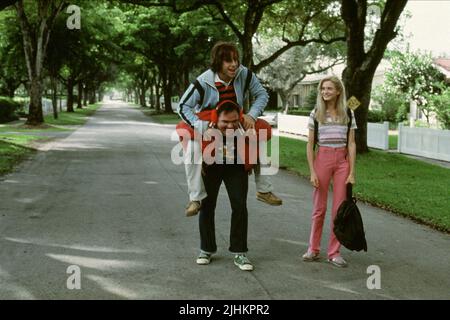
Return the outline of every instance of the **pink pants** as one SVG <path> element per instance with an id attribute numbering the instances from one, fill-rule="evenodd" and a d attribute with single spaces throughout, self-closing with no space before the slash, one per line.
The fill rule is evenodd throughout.
<path id="1" fill-rule="evenodd" d="M 331 259 L 340 255 L 340 244 L 333 231 L 335 217 L 340 204 L 346 199 L 346 187 L 345 182 L 349 173 L 349 163 L 346 157 L 347 151 L 346 147 L 340 148 L 320 147 L 314 162 L 314 168 L 319 181 L 319 188 L 314 188 L 313 195 L 313 207 L 311 233 L 309 244 L 309 251 L 316 253 L 320 253 L 320 245 L 324 221 L 327 208 L 327 199 L 330 180 L 333 179 L 333 197 L 332 210 L 331 229 L 328 250 L 328 258 Z"/>

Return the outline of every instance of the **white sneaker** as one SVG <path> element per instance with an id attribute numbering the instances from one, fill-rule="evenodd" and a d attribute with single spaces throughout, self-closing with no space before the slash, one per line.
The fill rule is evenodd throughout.
<path id="1" fill-rule="evenodd" d="M 337 267 L 347 267 L 347 262 L 340 256 L 338 256 L 331 259 L 328 259 L 328 262 L 332 264 Z"/>
<path id="2" fill-rule="evenodd" d="M 310 262 L 319 260 L 319 253 L 314 253 L 310 251 L 308 251 L 302 256 L 303 260 L 303 261 Z"/>
<path id="3" fill-rule="evenodd" d="M 211 254 L 206 253 L 202 252 L 201 252 L 197 258 L 196 263 L 200 265 L 206 265 L 210 264 L 211 260 Z"/>

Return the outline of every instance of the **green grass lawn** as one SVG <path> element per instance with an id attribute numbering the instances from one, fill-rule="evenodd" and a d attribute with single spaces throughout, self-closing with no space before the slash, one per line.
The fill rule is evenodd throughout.
<path id="1" fill-rule="evenodd" d="M 400 155 L 374 150 L 366 154 L 357 156 L 356 171 L 356 184 L 354 188 L 355 196 L 360 200 L 365 201 L 379 207 L 430 225 L 442 231 L 450 232 L 450 170 Z M 287 138 L 280 137 L 280 166 L 296 172 L 309 179 L 309 170 L 306 155 L 306 142 Z"/>
<path id="2" fill-rule="evenodd" d="M 65 112 L 58 113 L 58 119 L 54 119 L 52 114 L 49 114 L 44 117 L 44 122 L 47 124 L 56 126 L 73 125 L 83 125 L 87 121 L 87 117 L 92 115 L 100 107 L 100 103 L 96 103 L 83 108 L 79 109 L 74 108 L 75 112 L 71 113 Z"/>
<path id="3" fill-rule="evenodd" d="M 14 141 L 13 143 L 3 140 L 2 136 L 0 136 L 0 175 L 10 172 L 13 168 L 13 167 L 27 156 L 33 152 L 33 150 L 19 145 L 18 141 Z"/>
<path id="4" fill-rule="evenodd" d="M 1 124 L 0 127 L 0 133 L 13 132 L 22 133 L 49 132 L 66 131 L 70 131 L 74 129 L 72 129 L 50 125 L 44 125 L 46 126 L 36 128 L 26 127 L 22 124 L 13 124 L 15 125 L 7 124 Z"/>
<path id="5" fill-rule="evenodd" d="M 176 124 L 181 121 L 180 117 L 178 114 L 174 113 L 170 114 L 162 113 L 157 113 L 153 110 L 148 110 L 148 108 L 140 108 L 144 114 L 150 117 L 154 121 L 157 123 L 162 124 Z"/>
<path id="6" fill-rule="evenodd" d="M 58 119 L 53 119 L 53 114 L 49 114 L 44 116 L 44 124 L 41 126 L 35 128 L 26 126 L 22 124 L 0 124 L 0 133 L 5 132 L 25 132 L 29 133 L 38 132 L 66 131 L 70 131 L 74 128 L 68 128 L 63 126 L 82 125 L 87 121 L 87 117 L 92 115 L 100 106 L 100 104 L 94 104 L 83 108 L 84 109 L 75 109 L 75 113 L 61 112 L 58 113 Z"/>
<path id="7" fill-rule="evenodd" d="M 398 135 L 389 135 L 389 149 L 392 150 L 397 150 L 398 148 Z"/>
<path id="8" fill-rule="evenodd" d="M 75 109 L 75 113 L 60 112 L 57 120 L 53 119 L 53 115 L 46 115 L 44 118 L 45 124 L 36 128 L 28 127 L 21 124 L 4 124 L 0 125 L 0 175 L 10 172 L 14 166 L 28 155 L 35 151 L 28 146 L 34 141 L 50 139 L 50 137 L 34 135 L 32 134 L 37 132 L 41 133 L 57 131 L 75 130 L 72 128 L 65 128 L 64 126 L 82 125 L 87 121 L 87 117 L 93 114 L 100 106 L 100 104 L 94 104 L 82 109 Z"/>

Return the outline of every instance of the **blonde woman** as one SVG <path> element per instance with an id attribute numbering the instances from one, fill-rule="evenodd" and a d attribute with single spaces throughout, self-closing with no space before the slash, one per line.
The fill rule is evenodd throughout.
<path id="1" fill-rule="evenodd" d="M 340 254 L 340 244 L 333 232 L 334 221 L 339 205 L 346 199 L 346 183 L 355 184 L 355 177 L 354 173 L 355 167 L 356 149 L 354 132 L 357 127 L 353 112 L 347 109 L 345 90 L 341 81 L 335 76 L 330 76 L 321 80 L 318 87 L 317 108 L 311 112 L 309 122 L 309 137 L 307 145 L 307 155 L 310 172 L 310 182 L 314 188 L 313 195 L 313 207 L 311 231 L 308 250 L 303 256 L 303 261 L 315 261 L 319 259 L 321 237 L 327 206 L 328 191 L 330 182 L 333 181 L 333 198 L 330 236 L 327 255 L 329 262 L 338 267 L 346 267 L 347 263 Z M 315 120 L 318 128 L 318 135 L 315 142 L 314 133 Z M 315 155 L 314 148 L 316 142 L 318 146 L 318 151 Z M 351 118 L 351 124 L 349 128 L 349 114 Z"/>

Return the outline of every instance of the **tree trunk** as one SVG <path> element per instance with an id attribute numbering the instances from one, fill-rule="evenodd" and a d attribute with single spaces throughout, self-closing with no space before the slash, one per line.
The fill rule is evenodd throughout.
<path id="1" fill-rule="evenodd" d="M 285 92 L 279 91 L 278 91 L 280 98 L 282 102 L 282 107 L 284 115 L 285 114 L 287 114 L 289 109 L 289 96 L 284 93 Z"/>
<path id="2" fill-rule="evenodd" d="M 242 64 L 251 70 L 253 70 L 254 65 L 253 62 L 253 50 L 252 37 L 245 37 L 243 41 L 241 42 L 243 55 L 242 60 Z"/>
<path id="3" fill-rule="evenodd" d="M 388 44 L 396 35 L 395 27 L 400 15 L 408 0 L 386 0 L 380 20 L 380 25 L 369 48 L 366 51 L 365 36 L 365 31 L 367 11 L 367 0 L 347 0 L 342 2 L 341 9 L 341 15 L 346 27 L 347 59 L 347 66 L 344 70 L 342 76 L 346 90 L 347 98 L 355 97 L 360 103 L 359 107 L 355 110 L 355 117 L 358 128 L 355 136 L 357 153 L 364 153 L 369 151 L 367 144 L 367 118 L 370 99 L 372 82 L 375 71 L 383 56 Z"/>
<path id="4" fill-rule="evenodd" d="M 98 97 L 97 102 L 101 102 L 103 100 L 104 96 L 104 90 L 101 86 L 98 90 Z"/>
<path id="5" fill-rule="evenodd" d="M 78 90 L 77 105 L 77 109 L 82 109 L 82 101 L 83 89 L 83 85 L 81 81 L 79 81 L 78 84 Z"/>
<path id="6" fill-rule="evenodd" d="M 87 85 L 84 89 L 83 102 L 83 106 L 85 106 L 85 108 L 88 104 L 88 98 L 90 93 L 89 88 Z"/>
<path id="7" fill-rule="evenodd" d="M 20 25 L 28 74 L 28 78 L 30 85 L 30 103 L 28 119 L 26 124 L 37 125 L 43 122 L 42 101 L 42 94 L 43 64 L 45 59 L 47 47 L 54 20 L 62 8 L 63 2 L 57 4 L 53 1 L 49 1 L 39 0 L 37 4 L 37 20 L 36 27 L 32 28 L 24 9 L 23 0 L 18 0 L 15 4 L 16 11 Z"/>
<path id="8" fill-rule="evenodd" d="M 134 104 L 138 105 L 139 103 L 139 90 L 140 89 L 136 88 L 134 90 Z"/>
<path id="9" fill-rule="evenodd" d="M 74 100 L 73 90 L 75 85 L 72 79 L 70 77 L 67 82 L 67 107 L 66 111 L 69 112 L 74 112 L 73 106 Z"/>
<path id="10" fill-rule="evenodd" d="M 160 104 L 162 80 L 161 76 L 158 76 L 158 79 L 155 86 L 156 102 L 156 107 L 155 105 L 156 111 L 158 114 L 161 110 L 161 102 Z"/>
<path id="11" fill-rule="evenodd" d="M 58 108 L 57 89 L 57 83 L 55 77 L 51 76 L 52 97 L 52 103 L 53 115 L 54 119 L 58 119 Z"/>
<path id="12" fill-rule="evenodd" d="M 161 103 L 160 105 L 161 96 L 160 91 L 158 87 L 156 87 L 156 100 L 155 109 L 157 113 L 159 113 L 161 109 Z"/>
<path id="13" fill-rule="evenodd" d="M 60 113 L 63 112 L 62 105 L 62 101 L 64 94 L 63 96 L 64 91 L 63 93 L 63 88 L 62 84 L 57 85 L 58 89 L 60 98 L 59 101 L 59 111 Z"/>
<path id="14" fill-rule="evenodd" d="M 150 86 L 150 108 L 155 108 L 155 103 L 154 99 L 155 97 L 154 93 L 153 89 L 154 91 L 154 86 L 152 86 L 154 85 Z"/>
<path id="15" fill-rule="evenodd" d="M 354 110 L 357 127 L 355 137 L 356 147 L 358 153 L 364 153 L 369 151 L 367 144 L 367 125 L 368 109 L 370 102 L 373 74 L 369 74 L 366 72 L 358 72 L 346 67 L 343 73 L 343 79 L 346 89 L 347 99 L 353 96 L 357 98 L 361 104 L 358 108 Z"/>
<path id="16" fill-rule="evenodd" d="M 96 88 L 94 87 L 92 87 L 90 92 L 89 99 L 89 104 L 91 105 L 96 103 Z"/>
<path id="17" fill-rule="evenodd" d="M 188 87 L 190 83 L 189 78 L 189 69 L 187 68 L 185 68 L 184 73 L 184 78 L 183 85 L 184 89 L 182 90 L 184 90 Z M 181 95 L 184 93 L 182 92 L 179 94 L 181 98 Z"/>
<path id="18" fill-rule="evenodd" d="M 30 102 L 29 108 L 28 117 L 26 124 L 31 125 L 38 125 L 44 122 L 42 108 L 42 84 L 40 80 L 36 78 L 33 78 L 29 88 Z"/>
<path id="19" fill-rule="evenodd" d="M 141 86 L 139 92 L 139 98 L 141 107 L 146 107 L 146 97 L 145 95 L 146 91 L 145 84 L 141 84 Z"/>
<path id="20" fill-rule="evenodd" d="M 168 80 L 164 88 L 164 105 L 165 113 L 173 113 L 171 102 L 172 94 L 172 83 L 173 83 L 171 74 L 168 75 Z"/>

